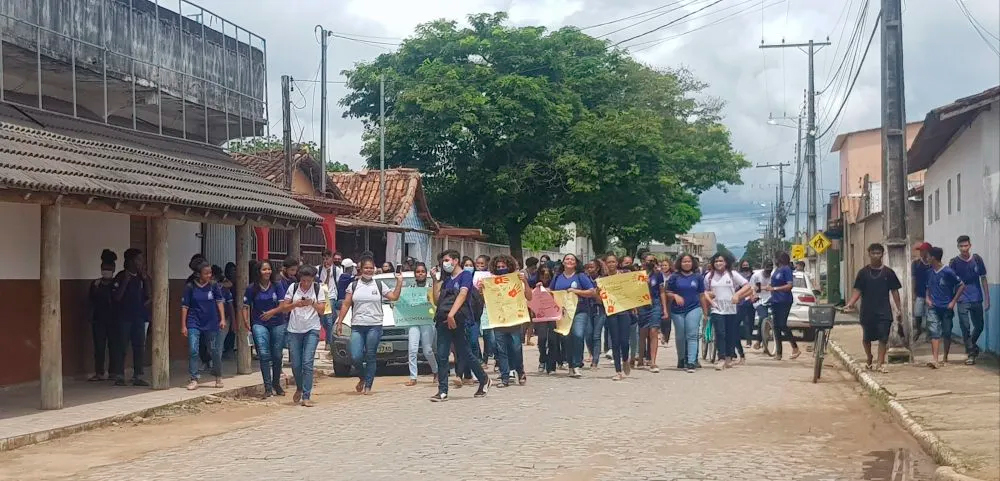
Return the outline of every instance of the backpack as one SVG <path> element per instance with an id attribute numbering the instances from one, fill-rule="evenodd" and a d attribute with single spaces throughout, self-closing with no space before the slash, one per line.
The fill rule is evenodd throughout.
<path id="1" fill-rule="evenodd" d="M 380 298 L 384 298 L 384 294 L 382 286 L 383 284 L 374 279 L 374 283 L 376 284 Z M 350 283 L 350 291 L 355 292 L 360 279 L 356 278 Z"/>
<path id="2" fill-rule="evenodd" d="M 313 288 L 316 299 L 317 300 L 319 300 L 320 289 L 320 285 L 319 283 L 314 281 L 313 284 Z M 292 284 L 293 288 L 294 286 L 293 293 L 299 291 L 299 282 L 296 282 Z"/>
<path id="3" fill-rule="evenodd" d="M 472 318 L 476 320 L 482 319 L 483 314 L 485 310 L 485 300 L 481 292 L 477 289 L 474 288 L 469 291 L 467 303 L 472 311 Z"/>

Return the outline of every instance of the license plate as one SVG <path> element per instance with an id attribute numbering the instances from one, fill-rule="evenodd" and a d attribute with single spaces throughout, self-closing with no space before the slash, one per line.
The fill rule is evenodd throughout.
<path id="1" fill-rule="evenodd" d="M 377 354 L 391 353 L 394 351 L 393 346 L 391 342 L 380 342 L 377 348 Z"/>

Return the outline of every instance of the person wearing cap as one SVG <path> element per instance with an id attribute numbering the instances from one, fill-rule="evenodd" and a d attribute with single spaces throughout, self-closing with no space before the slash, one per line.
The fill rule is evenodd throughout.
<path id="1" fill-rule="evenodd" d="M 914 253 L 916 258 L 912 261 L 911 272 L 914 298 L 912 311 L 914 332 L 913 339 L 915 343 L 923 332 L 924 317 L 926 313 L 926 296 L 928 276 L 932 269 L 929 258 L 930 258 L 929 252 L 932 246 L 926 242 L 919 242 L 914 247 Z"/>
<path id="2" fill-rule="evenodd" d="M 335 306 L 334 312 L 339 312 L 346 294 L 346 290 L 355 277 L 356 275 L 356 264 L 351 258 L 345 258 L 341 263 L 341 272 L 336 281 L 337 299 Z"/>

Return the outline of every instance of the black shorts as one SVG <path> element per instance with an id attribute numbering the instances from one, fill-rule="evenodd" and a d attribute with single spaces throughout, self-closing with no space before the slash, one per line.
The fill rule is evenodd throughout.
<path id="1" fill-rule="evenodd" d="M 886 343 L 889 337 L 892 324 L 892 320 L 883 320 L 861 322 L 861 324 L 863 331 L 863 342 L 876 342 Z"/>

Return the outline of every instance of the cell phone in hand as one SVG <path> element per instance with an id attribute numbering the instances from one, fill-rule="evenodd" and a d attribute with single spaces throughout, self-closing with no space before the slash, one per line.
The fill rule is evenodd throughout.
<path id="1" fill-rule="evenodd" d="M 395 272 L 396 274 L 400 274 L 402 271 L 402 266 L 400 265 L 396 265 L 395 268 Z"/>

